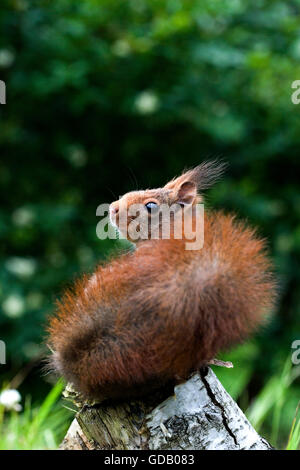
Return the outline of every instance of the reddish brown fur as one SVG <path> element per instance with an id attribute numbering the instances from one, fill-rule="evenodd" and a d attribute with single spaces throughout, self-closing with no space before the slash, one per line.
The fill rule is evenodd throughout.
<path id="1" fill-rule="evenodd" d="M 53 350 L 52 366 L 85 395 L 92 398 L 118 398 L 137 395 L 180 377 L 184 378 L 222 350 L 242 341 L 262 323 L 271 307 L 274 296 L 274 284 L 270 270 L 270 263 L 264 252 L 264 242 L 255 236 L 254 231 L 235 221 L 234 217 L 214 212 L 205 215 L 205 238 L 203 250 L 191 251 L 185 250 L 185 240 L 147 240 L 139 243 L 136 251 L 122 256 L 103 266 L 99 266 L 91 278 L 85 278 L 78 282 L 73 290 L 67 293 L 59 305 L 57 315 L 51 319 L 49 344 Z M 191 175 L 187 174 L 171 184 L 175 193 L 187 180 L 192 181 Z M 131 193 L 128 204 L 135 200 L 143 200 L 154 193 L 146 192 Z M 161 197 L 166 197 L 162 187 Z M 171 183 L 164 188 L 169 191 Z"/>

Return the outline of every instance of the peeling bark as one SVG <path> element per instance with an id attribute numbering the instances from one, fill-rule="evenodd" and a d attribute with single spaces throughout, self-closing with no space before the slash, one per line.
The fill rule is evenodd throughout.
<path id="1" fill-rule="evenodd" d="M 223 387 L 210 368 L 206 368 L 195 374 L 187 381 L 176 386 L 173 392 L 169 390 L 164 390 L 142 400 L 136 400 L 124 403 L 112 404 L 95 404 L 81 403 L 76 395 L 77 404 L 80 408 L 60 448 L 81 450 L 85 449 L 130 450 L 146 449 L 155 450 L 188 450 L 221 449 L 236 450 L 249 449 L 261 450 L 273 449 L 266 440 L 259 436 L 240 409 Z"/>

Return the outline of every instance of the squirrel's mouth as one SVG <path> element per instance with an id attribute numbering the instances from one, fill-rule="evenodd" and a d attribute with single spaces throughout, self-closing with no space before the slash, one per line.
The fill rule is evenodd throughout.
<path id="1" fill-rule="evenodd" d="M 119 211 L 115 211 L 114 208 L 110 207 L 109 212 L 109 219 L 110 223 L 120 236 L 127 238 L 128 238 L 127 229 L 127 225 L 122 224 L 122 219 L 120 222 Z"/>
<path id="2" fill-rule="evenodd" d="M 111 225 L 119 231 L 120 230 L 118 224 L 117 218 L 116 215 L 112 215 L 110 212 L 109 218 Z"/>

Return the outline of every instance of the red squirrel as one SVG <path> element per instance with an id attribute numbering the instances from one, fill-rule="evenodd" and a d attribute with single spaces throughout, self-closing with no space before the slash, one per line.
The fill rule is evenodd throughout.
<path id="1" fill-rule="evenodd" d="M 234 216 L 212 211 L 204 211 L 204 246 L 196 250 L 186 250 L 185 239 L 149 239 L 136 241 L 136 250 L 121 256 L 97 268 L 92 276 L 83 276 L 59 303 L 56 314 L 50 319 L 48 344 L 52 352 L 50 360 L 51 367 L 71 383 L 85 397 L 91 399 L 119 399 L 142 395 L 167 383 L 175 383 L 206 364 L 220 352 L 243 341 L 265 321 L 273 305 L 275 294 L 275 285 L 271 264 L 265 249 L 265 241 L 259 238 L 253 229 L 236 220 Z M 146 217 L 150 217 L 152 209 L 164 204 L 179 204 L 182 210 L 193 209 L 202 199 L 202 190 L 212 185 L 219 177 L 223 170 L 223 165 L 216 162 L 205 162 L 168 183 L 162 188 L 128 193 L 110 205 L 110 217 L 117 227 L 119 218 L 135 203 L 142 204 Z M 126 227 L 118 227 L 122 232 L 127 236 Z"/>

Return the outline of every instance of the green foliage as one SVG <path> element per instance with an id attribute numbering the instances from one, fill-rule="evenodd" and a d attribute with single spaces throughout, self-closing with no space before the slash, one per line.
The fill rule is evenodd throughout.
<path id="1" fill-rule="evenodd" d="M 295 450 L 299 449 L 300 439 L 300 420 L 298 417 L 299 408 L 300 404 L 300 401 L 299 403 L 296 410 L 295 416 L 293 420 L 291 429 L 288 442 L 286 449 L 289 450 Z M 297 417 L 298 418 L 298 422 L 297 419 Z"/>
<path id="2" fill-rule="evenodd" d="M 30 396 L 25 401 L 25 407 L 23 412 L 19 414 L 15 411 L 8 412 L 4 415 L 0 409 L 0 450 L 26 450 L 49 449 L 56 449 L 62 440 L 70 424 L 72 414 L 64 408 L 58 403 L 58 399 L 63 389 L 63 384 L 59 381 L 50 391 L 40 406 L 32 406 L 30 402 Z"/>
<path id="3" fill-rule="evenodd" d="M 260 233 L 268 238 L 280 286 L 277 310 L 273 320 L 256 338 L 245 357 L 241 356 L 245 368 L 232 373 L 232 389 L 236 396 L 249 394 L 249 401 L 281 372 L 294 340 L 299 338 L 300 299 L 299 280 L 300 225 L 299 164 L 300 123 L 299 107 L 291 103 L 292 82 L 300 78 L 299 1 L 261 0 L 254 3 L 247 0 L 179 0 L 129 1 L 87 0 L 2 0 L 0 8 L 0 77 L 7 85 L 7 105 L 0 105 L 0 180 L 1 194 L 0 221 L 0 339 L 6 340 L 8 364 L 1 367 L 1 379 L 10 380 L 20 368 L 44 354 L 43 340 L 47 315 L 53 312 L 55 300 L 65 286 L 84 271 L 91 271 L 119 242 L 99 241 L 96 236 L 96 207 L 103 202 L 109 202 L 128 190 L 161 185 L 187 166 L 192 166 L 211 156 L 223 156 L 230 164 L 226 178 L 209 193 L 206 204 L 235 212 L 257 226 Z M 25 392 L 30 391 L 37 400 L 45 391 L 45 381 L 34 369 L 22 385 Z M 295 407 L 295 397 L 299 396 L 299 386 L 294 382 L 288 389 L 284 429 L 290 426 Z M 265 419 L 266 433 L 271 433 L 272 423 Z"/>

